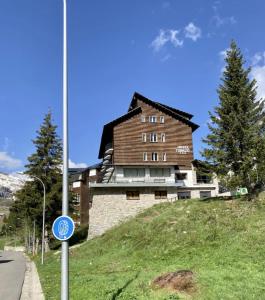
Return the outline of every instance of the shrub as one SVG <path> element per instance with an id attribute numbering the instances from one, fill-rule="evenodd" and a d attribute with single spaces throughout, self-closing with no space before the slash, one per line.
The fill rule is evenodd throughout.
<path id="1" fill-rule="evenodd" d="M 74 245 L 82 242 L 86 240 L 87 239 L 88 231 L 88 225 L 78 227 L 75 231 L 73 235 L 70 239 L 69 242 L 69 246 L 73 246 Z M 61 241 L 57 240 L 53 237 L 50 241 L 49 246 L 51 250 L 55 250 L 61 247 Z"/>

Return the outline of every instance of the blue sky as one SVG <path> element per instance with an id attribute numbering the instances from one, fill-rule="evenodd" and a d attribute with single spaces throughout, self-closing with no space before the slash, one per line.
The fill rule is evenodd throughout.
<path id="1" fill-rule="evenodd" d="M 103 1 L 69 0 L 69 100 L 70 158 L 74 165 L 92 164 L 97 161 L 98 150 L 103 125 L 126 112 L 134 90 L 149 98 L 191 113 L 195 116 L 193 120 L 201 126 L 193 135 L 195 157 L 199 157 L 199 152 L 202 147 L 201 138 L 207 134 L 208 111 L 213 109 L 218 100 L 216 90 L 220 82 L 224 51 L 229 46 L 231 39 L 235 39 L 244 54 L 248 65 L 254 66 L 251 75 L 259 81 L 259 96 L 265 96 L 265 66 L 264 62 L 265 44 L 264 34 L 265 22 L 264 14 L 265 2 L 261 0 L 243 1 L 199 1 L 195 0 L 178 1 L 168 0 Z M 62 119 L 62 0 L 0 0 L 0 105 L 1 109 L 0 128 L 0 171 L 9 172 L 23 169 L 26 159 L 34 150 L 32 142 L 45 114 L 51 108 L 60 136 Z"/>

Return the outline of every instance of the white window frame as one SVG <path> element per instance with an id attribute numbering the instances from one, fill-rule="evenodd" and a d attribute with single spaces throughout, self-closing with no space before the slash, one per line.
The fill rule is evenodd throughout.
<path id="1" fill-rule="evenodd" d="M 152 161 L 159 161 L 159 157 L 157 152 L 152 152 L 152 153 L 151 157 Z M 154 159 L 155 158 L 157 159 Z"/>
<path id="2" fill-rule="evenodd" d="M 160 123 L 165 123 L 165 119 L 164 116 L 160 116 Z"/>
<path id="3" fill-rule="evenodd" d="M 143 123 L 147 122 L 146 121 L 145 115 L 141 115 L 141 122 Z"/>
<path id="4" fill-rule="evenodd" d="M 142 133 L 142 142 L 147 142 L 147 137 L 146 133 Z"/>
<path id="5" fill-rule="evenodd" d="M 148 156 L 147 152 L 144 152 L 143 155 L 143 161 L 148 161 Z"/>
<path id="6" fill-rule="evenodd" d="M 158 142 L 157 133 L 153 132 L 151 133 L 150 134 L 150 142 L 154 143 Z"/>
<path id="7" fill-rule="evenodd" d="M 153 115 L 151 116 L 149 116 L 149 122 L 152 123 L 157 123 L 157 117 Z"/>
<path id="8" fill-rule="evenodd" d="M 161 142 L 163 142 L 163 144 L 166 140 L 166 134 L 165 133 L 161 133 Z"/>
<path id="9" fill-rule="evenodd" d="M 163 154 L 162 152 L 162 161 L 167 161 L 167 155 L 165 151 Z"/>

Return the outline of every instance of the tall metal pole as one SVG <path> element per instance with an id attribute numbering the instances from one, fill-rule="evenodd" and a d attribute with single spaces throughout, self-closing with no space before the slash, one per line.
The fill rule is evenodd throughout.
<path id="1" fill-rule="evenodd" d="M 68 63 L 67 54 L 67 0 L 63 0 L 63 192 L 62 211 L 62 215 L 68 215 L 68 78 L 67 61 Z M 61 271 L 61 300 L 69 300 L 69 247 L 68 241 L 62 241 Z"/>

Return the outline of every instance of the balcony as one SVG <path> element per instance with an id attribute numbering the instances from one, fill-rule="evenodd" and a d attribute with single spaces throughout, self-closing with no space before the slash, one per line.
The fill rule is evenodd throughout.
<path id="1" fill-rule="evenodd" d="M 185 185 L 184 184 L 183 182 L 176 182 L 170 178 L 158 178 L 160 177 L 152 178 L 145 178 L 147 177 L 139 178 L 120 178 L 114 177 L 108 182 L 100 182 L 92 184 L 91 182 L 91 187 L 147 187 L 158 186 L 156 187 L 163 186 L 181 187 Z"/>

